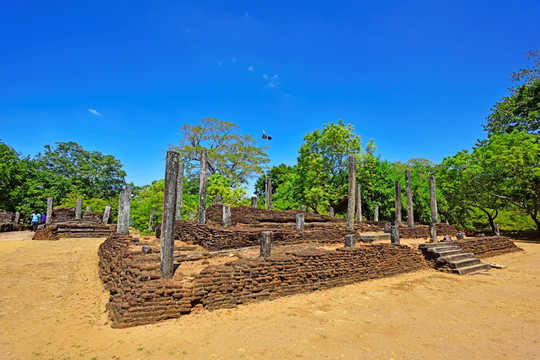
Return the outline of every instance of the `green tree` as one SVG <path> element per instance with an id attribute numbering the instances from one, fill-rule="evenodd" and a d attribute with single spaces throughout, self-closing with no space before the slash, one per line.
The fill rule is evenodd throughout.
<path id="1" fill-rule="evenodd" d="M 253 136 L 246 134 L 241 134 L 239 126 L 230 122 L 210 118 L 200 119 L 198 125 L 183 125 L 178 132 L 182 135 L 179 146 L 170 145 L 171 149 L 179 152 L 182 160 L 186 165 L 186 170 L 191 173 L 196 173 L 200 167 L 200 154 L 203 149 L 207 149 L 208 159 L 208 170 L 210 175 L 219 174 L 231 180 L 234 187 L 244 183 L 250 178 L 264 172 L 261 166 L 269 161 L 263 147 L 258 147 Z"/>
<path id="2" fill-rule="evenodd" d="M 207 191 L 207 206 L 215 203 L 218 195 L 222 196 L 222 203 L 231 206 L 247 206 L 246 189 L 242 187 L 232 187 L 232 180 L 225 177 L 219 174 L 215 174 L 208 178 Z"/>
<path id="3" fill-rule="evenodd" d="M 22 204 L 26 196 L 27 190 L 27 178 L 29 174 L 29 158 L 21 158 L 20 154 L 16 152 L 13 148 L 0 141 L 0 211 L 9 211 L 13 212 L 18 210 L 18 206 Z"/>
<path id="4" fill-rule="evenodd" d="M 300 205 L 293 202 L 291 192 L 292 182 L 296 173 L 295 167 L 284 164 L 272 167 L 268 172 L 268 177 L 270 177 L 272 181 L 273 208 L 277 210 L 288 210 L 299 206 Z M 254 193 L 259 197 L 259 203 L 263 203 L 265 200 L 266 175 L 262 175 L 257 180 L 254 186 Z"/>

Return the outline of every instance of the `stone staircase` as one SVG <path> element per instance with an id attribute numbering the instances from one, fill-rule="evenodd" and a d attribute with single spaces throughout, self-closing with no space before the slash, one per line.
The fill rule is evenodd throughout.
<path id="1" fill-rule="evenodd" d="M 436 269 L 447 271 L 461 275 L 477 272 L 490 270 L 491 265 L 483 263 L 471 253 L 464 253 L 462 249 L 456 244 L 453 242 L 440 242 L 438 243 L 420 244 L 419 247 L 426 259 L 434 263 Z"/>

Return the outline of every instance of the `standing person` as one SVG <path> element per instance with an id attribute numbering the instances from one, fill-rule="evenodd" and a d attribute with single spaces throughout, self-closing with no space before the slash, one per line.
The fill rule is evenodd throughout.
<path id="1" fill-rule="evenodd" d="M 37 210 L 32 213 L 31 216 L 31 221 L 32 231 L 34 231 L 34 233 L 37 229 L 39 221 L 41 217 L 41 215 Z"/>
<path id="2" fill-rule="evenodd" d="M 46 220 L 47 217 L 45 213 L 41 215 L 40 223 L 41 222 L 43 224 L 45 224 Z"/>

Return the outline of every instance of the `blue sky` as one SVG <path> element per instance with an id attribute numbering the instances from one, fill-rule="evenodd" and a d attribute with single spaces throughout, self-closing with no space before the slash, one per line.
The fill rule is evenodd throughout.
<path id="1" fill-rule="evenodd" d="M 212 117 L 238 124 L 244 132 L 260 137 L 263 129 L 273 137 L 269 153 L 272 165 L 294 164 L 304 135 L 339 119 L 352 124 L 365 143 L 373 137 L 383 159 L 404 161 L 417 156 L 437 162 L 475 144 L 476 139 L 486 137 L 481 127 L 493 104 L 508 93 L 508 74 L 528 64 L 525 53 L 540 46 L 540 1 L 282 1 L 47 1 L 3 0 L 0 5 L 0 139 L 24 155 L 34 155 L 55 142 L 76 141 L 86 149 L 114 155 L 124 164 L 128 181 L 140 186 L 164 177 L 164 152 L 170 143 L 178 143 L 181 124 L 194 124 L 201 118 Z"/>

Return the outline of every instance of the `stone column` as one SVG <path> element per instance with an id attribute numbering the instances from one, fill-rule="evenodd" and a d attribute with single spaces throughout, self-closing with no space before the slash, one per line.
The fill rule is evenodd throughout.
<path id="1" fill-rule="evenodd" d="M 301 205 L 301 209 L 299 209 L 303 212 L 307 211 L 306 210 L 306 206 L 305 205 Z"/>
<path id="2" fill-rule="evenodd" d="M 198 223 L 202 224 L 206 224 L 205 208 L 206 210 L 206 202 L 207 180 L 207 151 L 203 150 L 201 153 L 200 168 L 200 189 L 199 194 L 198 217 Z"/>
<path id="3" fill-rule="evenodd" d="M 251 199 L 251 208 L 257 208 L 257 196 L 252 196 Z"/>
<path id="4" fill-rule="evenodd" d="M 411 175 L 411 171 L 406 169 L 405 174 L 405 181 L 407 189 L 407 226 L 411 228 L 411 229 L 414 228 L 414 218 L 413 207 L 412 196 Z"/>
<path id="5" fill-rule="evenodd" d="M 401 184 L 399 180 L 395 182 L 395 224 L 397 225 L 401 224 Z"/>
<path id="6" fill-rule="evenodd" d="M 494 236 L 500 236 L 499 224 L 498 226 L 498 224 L 494 224 Z"/>
<path id="7" fill-rule="evenodd" d="M 230 227 L 232 223 L 231 216 L 231 207 L 227 205 L 223 205 L 222 215 L 223 225 L 225 227 Z"/>
<path id="8" fill-rule="evenodd" d="M 391 228 L 391 243 L 394 244 L 400 244 L 399 228 L 398 225 L 392 225 Z"/>
<path id="9" fill-rule="evenodd" d="M 271 253 L 271 248 L 273 240 L 273 232 L 271 231 L 261 231 L 260 236 L 260 256 L 264 258 L 270 257 Z"/>
<path id="10" fill-rule="evenodd" d="M 216 203 L 217 205 L 221 205 L 222 203 L 222 197 L 221 195 L 217 195 L 216 198 Z"/>
<path id="11" fill-rule="evenodd" d="M 436 223 L 438 222 L 437 215 L 437 210 L 436 189 L 436 184 L 435 177 L 433 176 L 432 175 L 429 179 L 430 198 L 431 212 L 432 223 Z"/>
<path id="12" fill-rule="evenodd" d="M 375 205 L 374 210 L 374 221 L 379 221 L 379 206 L 377 205 Z"/>
<path id="13" fill-rule="evenodd" d="M 457 231 L 456 236 L 457 240 L 462 240 L 464 239 L 464 235 L 462 231 Z"/>
<path id="14" fill-rule="evenodd" d="M 81 218 L 82 212 L 82 199 L 77 199 L 75 215 L 75 219 L 78 220 L 82 219 Z"/>
<path id="15" fill-rule="evenodd" d="M 438 242 L 437 237 L 436 223 L 430 223 L 430 242 Z"/>
<path id="16" fill-rule="evenodd" d="M 91 206 L 87 206 L 86 209 L 86 211 L 87 213 L 91 211 Z"/>
<path id="17" fill-rule="evenodd" d="M 189 213 L 189 220 L 192 221 L 194 220 L 194 213 L 195 212 L 191 211 Z"/>
<path id="18" fill-rule="evenodd" d="M 361 191 L 361 185 L 359 184 L 358 183 L 356 192 L 357 208 L 357 218 L 358 222 L 362 222 L 363 221 L 362 216 L 362 210 Z"/>
<path id="19" fill-rule="evenodd" d="M 304 213 L 299 213 L 297 214 L 296 215 L 296 230 L 304 230 L 305 228 L 305 217 Z"/>
<path id="20" fill-rule="evenodd" d="M 346 235 L 345 236 L 345 247 L 348 248 L 355 248 L 355 235 L 353 234 L 348 234 Z"/>
<path id="21" fill-rule="evenodd" d="M 16 212 L 15 215 L 14 220 L 14 224 L 19 224 L 20 218 L 20 212 Z"/>
<path id="22" fill-rule="evenodd" d="M 346 228 L 348 230 L 354 230 L 354 220 L 355 206 L 356 174 L 356 157 L 352 154 L 349 158 L 348 193 L 347 219 L 347 223 Z"/>
<path id="23" fill-rule="evenodd" d="M 154 215 L 154 211 L 153 209 L 150 213 L 149 219 L 149 223 L 148 230 L 152 231 L 153 227 L 153 219 Z"/>
<path id="24" fill-rule="evenodd" d="M 117 228 L 117 233 L 129 234 L 130 205 L 131 197 L 131 187 L 127 186 L 120 194 L 119 205 L 118 221 Z"/>
<path id="25" fill-rule="evenodd" d="M 272 210 L 273 209 L 272 204 L 272 185 L 271 178 L 267 176 L 266 181 L 267 181 L 266 185 L 267 195 L 266 193 L 267 208 L 268 210 Z"/>
<path id="26" fill-rule="evenodd" d="M 111 205 L 106 205 L 105 208 L 103 215 L 103 217 L 102 221 L 104 224 L 108 224 L 109 222 L 111 209 Z"/>
<path id="27" fill-rule="evenodd" d="M 50 224 L 52 221 L 53 200 L 53 199 L 54 198 L 50 197 L 48 198 L 47 199 L 47 211 L 46 220 L 46 224 Z"/>
<path id="28" fill-rule="evenodd" d="M 178 152 L 172 151 L 167 151 L 166 161 L 163 212 L 161 228 L 161 238 L 160 242 L 161 256 L 161 278 L 166 279 L 171 278 L 174 273 L 174 241 L 175 219 L 178 175 L 179 165 L 179 156 Z"/>
<path id="29" fill-rule="evenodd" d="M 177 187 L 177 194 L 176 205 L 175 220 L 181 220 L 182 210 L 183 194 L 184 172 L 184 164 L 181 162 L 179 162 L 178 170 Z"/>
<path id="30" fill-rule="evenodd" d="M 329 215 L 330 217 L 334 217 L 335 216 L 334 209 L 335 208 L 331 207 L 329 209 Z"/>

